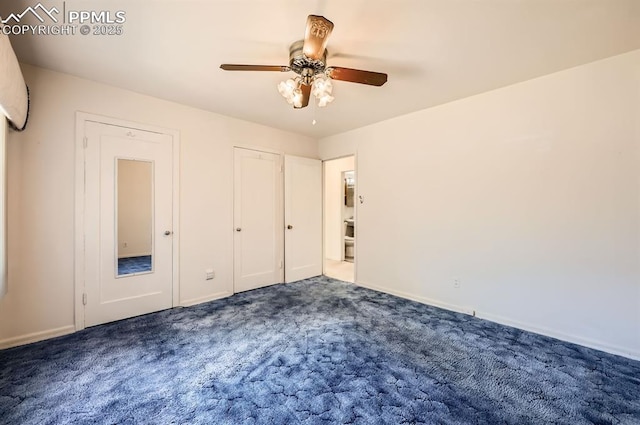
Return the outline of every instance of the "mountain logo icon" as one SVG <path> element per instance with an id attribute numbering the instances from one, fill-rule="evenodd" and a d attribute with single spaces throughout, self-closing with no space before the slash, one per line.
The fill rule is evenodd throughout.
<path id="1" fill-rule="evenodd" d="M 23 12 L 18 14 L 12 13 L 6 18 L 2 20 L 2 24 L 9 24 L 12 19 L 16 25 L 22 20 L 25 15 L 30 14 L 32 15 L 42 23 L 45 23 L 45 17 L 47 17 L 55 23 L 58 23 L 58 20 L 55 15 L 60 14 L 59 10 L 55 7 L 48 9 L 40 3 L 33 7 L 29 6 Z"/>

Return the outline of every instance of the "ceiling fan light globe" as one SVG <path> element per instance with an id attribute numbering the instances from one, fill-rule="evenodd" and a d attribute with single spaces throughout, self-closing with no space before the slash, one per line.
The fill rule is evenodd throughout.
<path id="1" fill-rule="evenodd" d="M 278 90 L 279 93 L 286 98 L 289 92 L 291 92 L 293 91 L 289 89 L 288 85 L 284 82 L 280 82 L 277 86 Z"/>
<path id="2" fill-rule="evenodd" d="M 319 99 L 323 96 L 331 93 L 324 90 L 324 87 L 314 85 L 313 90 L 312 88 L 312 93 L 315 97 Z"/>
<path id="3" fill-rule="evenodd" d="M 313 88 L 313 93 L 315 97 L 320 97 L 324 94 L 331 94 L 333 87 L 330 79 L 323 75 L 319 75 L 314 79 Z"/>
<path id="4" fill-rule="evenodd" d="M 324 94 L 323 96 L 318 99 L 318 106 L 321 107 L 325 107 L 327 104 L 332 102 L 335 98 L 329 94 Z"/>
<path id="5" fill-rule="evenodd" d="M 296 88 L 293 92 L 293 94 L 291 98 L 292 102 L 296 108 L 300 108 L 302 106 L 303 94 L 300 88 Z"/>
<path id="6" fill-rule="evenodd" d="M 332 82 L 330 78 L 324 78 L 323 80 L 324 88 L 325 92 L 330 93 L 332 92 L 333 86 Z"/>
<path id="7" fill-rule="evenodd" d="M 299 87 L 299 82 L 293 79 L 289 79 L 279 83 L 278 88 L 279 93 L 286 99 L 289 104 L 294 104 L 296 96 L 303 97 Z M 297 93 L 301 93 L 298 96 Z"/>

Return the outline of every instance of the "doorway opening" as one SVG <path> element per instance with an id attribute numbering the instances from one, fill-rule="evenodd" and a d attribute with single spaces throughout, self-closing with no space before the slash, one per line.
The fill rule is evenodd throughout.
<path id="1" fill-rule="evenodd" d="M 356 222 L 355 199 L 356 187 L 355 156 L 347 157 L 325 161 L 324 166 L 324 275 L 350 283 L 355 283 L 356 239 Z"/>

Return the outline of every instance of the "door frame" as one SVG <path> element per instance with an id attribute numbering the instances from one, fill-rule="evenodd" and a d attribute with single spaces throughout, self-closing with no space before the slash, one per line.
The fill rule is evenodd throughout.
<path id="1" fill-rule="evenodd" d="M 322 208 L 322 224 L 323 228 L 322 247 L 322 271 L 324 276 L 326 271 L 325 266 L 326 253 L 325 248 L 325 235 L 326 221 L 325 206 L 324 202 L 326 185 L 326 170 L 325 163 L 329 161 L 343 159 L 343 158 L 354 157 L 354 170 L 356 178 L 356 182 L 354 194 L 354 216 L 356 220 L 354 231 L 357 232 L 358 222 L 358 211 L 360 203 L 359 196 L 359 188 L 358 155 L 357 150 L 355 152 L 338 156 L 322 159 L 322 197 L 323 201 Z M 358 284 L 358 260 L 359 256 L 358 249 L 359 245 L 356 240 L 354 247 L 354 284 Z"/>
<path id="2" fill-rule="evenodd" d="M 172 153 L 173 157 L 172 168 L 173 188 L 172 192 L 173 218 L 172 259 L 173 263 L 172 278 L 172 307 L 179 306 L 179 238 L 180 234 L 179 229 L 179 198 L 180 132 L 176 130 L 89 113 L 77 111 L 75 118 L 75 193 L 74 232 L 74 318 L 76 332 L 85 328 L 83 297 L 85 289 L 85 249 L 84 245 L 85 235 L 85 207 L 85 156 L 84 152 L 85 140 L 85 122 L 91 122 L 128 128 L 144 131 L 164 134 L 172 137 Z"/>

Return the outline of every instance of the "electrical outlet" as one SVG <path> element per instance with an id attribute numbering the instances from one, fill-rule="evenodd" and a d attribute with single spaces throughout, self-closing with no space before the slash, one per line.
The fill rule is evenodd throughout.
<path id="1" fill-rule="evenodd" d="M 454 288 L 458 289 L 459 287 L 460 289 L 460 280 L 456 278 L 456 279 L 453 280 L 453 284 Z"/>
<path id="2" fill-rule="evenodd" d="M 205 272 L 205 279 L 207 280 L 211 280 L 215 278 L 215 273 L 213 269 L 207 269 Z"/>

